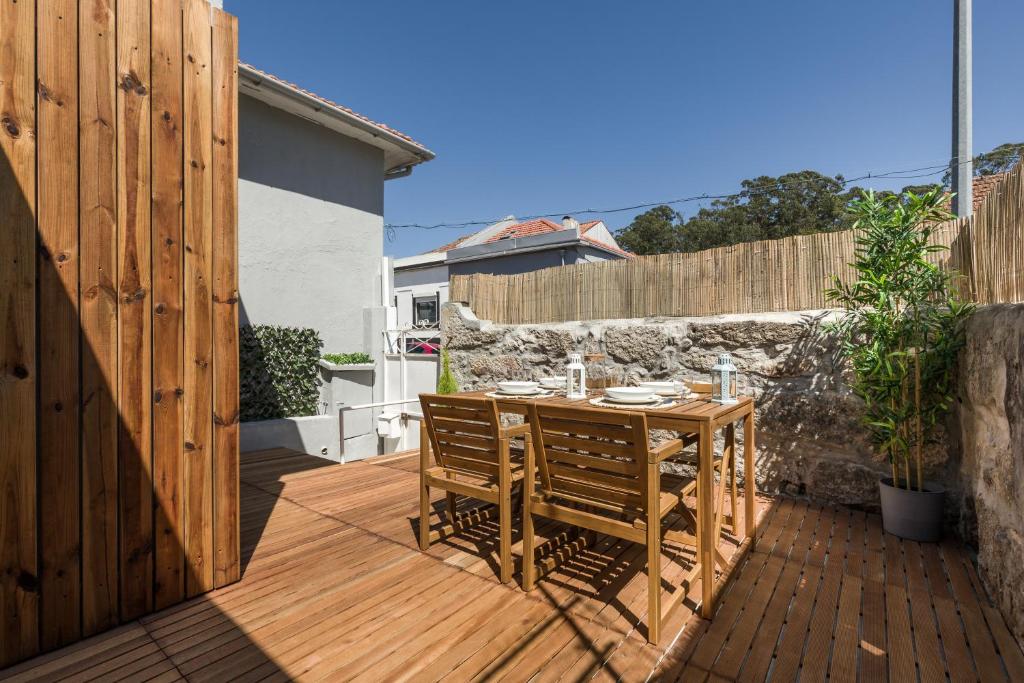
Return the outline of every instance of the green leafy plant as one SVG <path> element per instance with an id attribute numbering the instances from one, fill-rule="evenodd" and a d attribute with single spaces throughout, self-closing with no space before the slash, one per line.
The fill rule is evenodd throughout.
<path id="1" fill-rule="evenodd" d="M 323 355 L 323 359 L 336 365 L 366 364 L 373 362 L 369 354 L 362 352 L 353 352 L 351 353 L 329 353 Z"/>
<path id="2" fill-rule="evenodd" d="M 319 397 L 319 381 L 318 362 L 323 344 L 315 329 L 262 325 L 240 327 L 239 359 L 240 363 L 240 420 L 247 421 L 316 415 Z"/>
<path id="3" fill-rule="evenodd" d="M 849 362 L 853 373 L 852 389 L 865 402 L 864 422 L 880 454 L 890 459 L 894 486 L 924 490 L 922 447 L 934 440 L 935 427 L 948 411 L 955 396 L 954 372 L 957 355 L 964 343 L 964 323 L 974 306 L 961 300 L 955 285 L 958 275 L 933 263 L 928 257 L 946 247 L 928 244 L 935 223 L 951 218 L 945 207 L 948 197 L 935 188 L 925 193 L 881 196 L 869 191 L 851 203 L 850 209 L 856 217 L 857 245 L 853 264 L 857 279 L 848 285 L 833 275 L 833 286 L 826 291 L 827 298 L 845 310 L 845 314 L 829 328 L 841 338 L 841 355 Z M 916 463 L 916 482 L 912 483 L 910 460 Z"/>
<path id="4" fill-rule="evenodd" d="M 442 369 L 437 384 L 437 394 L 453 394 L 459 392 L 459 387 L 450 367 L 450 361 L 447 349 L 441 349 L 441 359 Z"/>

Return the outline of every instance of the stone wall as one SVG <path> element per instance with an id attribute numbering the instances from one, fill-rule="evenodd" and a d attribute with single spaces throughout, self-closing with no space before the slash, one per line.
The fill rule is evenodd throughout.
<path id="1" fill-rule="evenodd" d="M 951 434 L 960 476 L 959 492 L 963 535 L 978 551 L 979 572 L 986 587 L 1019 640 L 1024 640 L 1024 534 L 1024 304 L 985 306 L 973 315 L 968 325 L 967 345 L 961 355 L 960 370 L 961 401 L 954 420 L 956 431 Z"/>
<path id="2" fill-rule="evenodd" d="M 875 508 L 878 499 L 877 480 L 886 467 L 875 461 L 858 420 L 858 402 L 843 382 L 833 343 L 820 329 L 831 314 L 823 311 L 695 318 L 663 318 L 509 326 L 480 321 L 464 306 L 449 303 L 442 311 L 442 338 L 449 351 L 453 371 L 463 389 L 491 386 L 500 379 L 563 374 L 568 352 L 603 352 L 605 361 L 587 367 L 591 375 L 607 376 L 626 383 L 638 380 L 680 378 L 710 379 L 710 369 L 721 352 L 731 353 L 738 368 L 741 391 L 757 398 L 757 481 L 767 492 L 806 496 L 824 502 Z"/>

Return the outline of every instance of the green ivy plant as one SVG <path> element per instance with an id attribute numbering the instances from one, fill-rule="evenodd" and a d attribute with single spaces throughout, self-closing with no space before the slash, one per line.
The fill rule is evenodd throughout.
<path id="1" fill-rule="evenodd" d="M 457 382 L 451 370 L 448 349 L 441 349 L 441 361 L 442 369 L 437 384 L 437 393 L 444 395 L 457 393 L 459 389 Z"/>
<path id="2" fill-rule="evenodd" d="M 957 273 L 940 269 L 928 256 L 947 247 L 928 244 L 934 225 L 951 217 L 946 207 L 949 197 L 937 189 L 925 193 L 881 196 L 868 191 L 849 206 L 856 219 L 855 281 L 848 284 L 833 276 L 833 286 L 825 291 L 828 299 L 846 311 L 840 319 L 828 327 L 841 339 L 841 354 L 849 363 L 853 373 L 852 389 L 864 402 L 865 411 L 863 420 L 879 453 L 891 462 L 893 485 L 924 490 L 922 448 L 935 439 L 935 427 L 947 413 L 955 396 L 954 372 L 957 356 L 964 343 L 964 323 L 975 307 L 961 299 L 956 287 Z M 911 482 L 911 458 L 916 463 L 916 481 Z"/>
<path id="3" fill-rule="evenodd" d="M 323 355 L 323 359 L 333 364 L 338 365 L 367 364 L 373 362 L 369 354 L 362 352 L 354 352 L 350 353 L 329 353 Z"/>
<path id="4" fill-rule="evenodd" d="M 240 420 L 247 421 L 316 415 L 319 398 L 319 378 L 318 363 L 323 343 L 315 329 L 265 325 L 241 326 L 239 351 L 240 369 Z"/>

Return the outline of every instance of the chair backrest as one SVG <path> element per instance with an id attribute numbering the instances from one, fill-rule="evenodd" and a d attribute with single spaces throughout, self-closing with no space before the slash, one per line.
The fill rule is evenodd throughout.
<path id="1" fill-rule="evenodd" d="M 532 441 L 543 492 L 610 510 L 630 509 L 645 510 L 648 442 L 645 414 L 619 410 L 582 408 L 540 404 L 531 404 L 530 411 Z"/>
<path id="2" fill-rule="evenodd" d="M 484 476 L 497 476 L 499 469 L 499 440 L 501 433 L 497 408 L 494 399 L 461 397 L 435 394 L 420 394 L 420 402 L 436 463 L 444 467 Z"/>

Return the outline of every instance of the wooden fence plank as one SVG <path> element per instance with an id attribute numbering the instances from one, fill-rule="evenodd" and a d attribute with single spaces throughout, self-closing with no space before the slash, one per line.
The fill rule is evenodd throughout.
<path id="1" fill-rule="evenodd" d="M 36 236 L 35 229 L 36 161 L 35 138 L 35 4 L 32 0 L 6 1 L 0 2 L 0 112 L 0 235 L 0 428 L 0 443 L 4 444 L 0 465 L 0 565 L 4 569 L 0 574 L 0 667 L 27 657 L 38 652 L 38 599 L 36 462 L 36 377 L 35 272 Z"/>
<path id="2" fill-rule="evenodd" d="M 78 227 L 78 192 L 69 190 L 78 186 L 78 51 L 77 0 L 52 0 L 37 6 L 37 109 L 38 275 L 39 451 L 38 462 L 40 538 L 40 647 L 46 651 L 80 639 L 80 554 L 79 347 L 78 294 L 79 290 Z"/>
<path id="3" fill-rule="evenodd" d="M 82 387 L 81 393 L 82 461 L 82 634 L 91 635 L 114 626 L 118 620 L 118 540 L 117 536 L 118 492 L 117 431 L 117 227 L 115 105 L 115 32 L 113 0 L 81 0 L 79 7 L 79 88 L 80 304 Z"/>
<path id="4" fill-rule="evenodd" d="M 517 324 L 614 318 L 623 319 L 665 315 L 684 316 L 819 309 L 829 305 L 824 293 L 834 274 L 849 283 L 854 274 L 849 264 L 855 256 L 855 231 L 850 230 L 752 242 L 690 253 L 644 256 L 589 265 L 555 267 L 518 275 L 453 275 L 450 282 L 449 300 L 468 303 L 479 318 L 505 324 Z M 979 303 L 1013 302 L 1024 298 L 1024 187 L 1024 169 L 1020 164 L 1003 178 L 979 210 L 970 218 L 953 220 L 935 227 L 932 242 L 952 248 L 929 257 L 941 266 L 961 273 L 963 294 Z"/>
<path id="5" fill-rule="evenodd" d="M 184 12 L 184 43 L 185 69 L 184 75 L 185 223 L 185 418 L 184 486 L 185 516 L 186 591 L 190 597 L 213 588 L 212 451 L 212 304 L 211 300 L 212 194 L 212 102 L 210 7 L 204 0 L 186 0 Z"/>
<path id="6" fill-rule="evenodd" d="M 155 569 L 154 603 L 158 609 L 180 602 L 185 595 L 183 532 L 184 508 L 182 503 L 183 453 L 184 319 L 182 313 L 183 238 L 182 215 L 183 144 L 182 139 L 182 13 L 180 0 L 152 0 L 152 175 L 153 272 L 153 452 L 155 533 L 154 537 Z"/>
<path id="7" fill-rule="evenodd" d="M 237 19 L 233 16 L 215 9 L 213 25 L 212 61 L 213 67 L 213 212 L 214 224 L 213 261 L 214 457 L 214 583 L 217 588 L 240 579 L 239 440 L 238 283 L 237 258 Z"/>
<path id="8" fill-rule="evenodd" d="M 149 3 L 119 3 L 117 10 L 117 136 L 118 210 L 119 390 L 120 412 L 118 451 L 120 467 L 120 606 L 122 619 L 135 618 L 152 610 L 153 587 L 151 339 L 150 124 L 150 26 Z"/>

